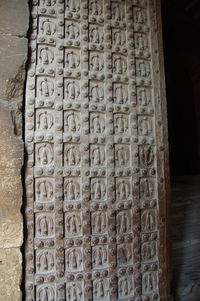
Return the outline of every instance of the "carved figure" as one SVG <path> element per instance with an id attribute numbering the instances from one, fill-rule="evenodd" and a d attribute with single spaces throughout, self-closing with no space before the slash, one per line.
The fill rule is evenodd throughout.
<path id="1" fill-rule="evenodd" d="M 105 198 L 106 194 L 106 189 L 105 182 L 103 180 L 97 179 L 99 180 L 94 180 L 92 183 L 91 191 L 92 199 L 97 200 L 101 200 Z"/>
<path id="2" fill-rule="evenodd" d="M 95 0 L 94 0 L 90 2 L 90 14 L 95 15 L 101 15 L 102 13 L 102 9 L 100 4 L 99 1 Z"/>
<path id="3" fill-rule="evenodd" d="M 79 199 L 80 195 L 80 186 L 78 182 L 74 180 L 71 179 L 69 180 L 65 183 L 64 191 L 65 199 L 68 200 L 75 200 Z"/>
<path id="4" fill-rule="evenodd" d="M 136 46 L 138 49 L 143 51 L 147 49 L 148 45 L 147 39 L 146 35 L 142 34 L 143 33 L 138 33 L 136 37 Z"/>
<path id="5" fill-rule="evenodd" d="M 98 211 L 93 214 L 92 220 L 92 224 L 93 232 L 97 234 L 101 234 L 105 233 L 106 227 L 106 216 L 104 212 Z"/>
<path id="6" fill-rule="evenodd" d="M 53 186 L 51 182 L 45 179 L 42 179 L 36 182 L 36 190 L 37 200 L 42 201 L 51 201 L 53 197 Z"/>
<path id="7" fill-rule="evenodd" d="M 120 84 L 114 87 L 114 99 L 115 103 L 119 104 L 123 104 L 127 103 L 128 99 L 128 96 L 127 87 Z"/>
<path id="8" fill-rule="evenodd" d="M 123 244 L 118 247 L 118 261 L 120 265 L 124 265 L 129 263 L 132 258 L 131 247 L 128 245 L 127 244 Z"/>
<path id="9" fill-rule="evenodd" d="M 39 53 L 39 58 L 41 63 L 45 65 L 49 65 L 53 63 L 54 59 L 54 52 L 51 50 L 46 46 L 42 48 L 40 48 Z"/>
<path id="10" fill-rule="evenodd" d="M 149 211 L 146 211 L 143 213 L 141 218 L 142 222 L 142 230 L 145 231 L 151 231 L 155 230 L 156 226 L 156 222 L 155 211 L 151 211 L 153 210 Z"/>
<path id="11" fill-rule="evenodd" d="M 157 285 L 157 281 L 156 276 L 153 272 L 151 272 L 143 274 L 143 278 L 142 281 L 143 285 L 143 289 L 144 293 L 149 293 L 156 289 Z"/>
<path id="12" fill-rule="evenodd" d="M 100 30 L 101 29 L 97 26 L 92 26 L 94 27 L 90 27 L 90 42 L 92 43 L 96 43 L 98 44 L 103 42 L 103 34 L 102 29 Z"/>
<path id="13" fill-rule="evenodd" d="M 93 260 L 93 266 L 96 267 L 104 267 L 107 262 L 107 252 L 106 247 L 100 246 L 96 246 L 98 247 L 93 248 L 92 256 Z"/>
<path id="14" fill-rule="evenodd" d="M 146 16 L 144 10 L 140 8 L 136 8 L 138 9 L 135 9 L 135 22 L 142 25 L 146 25 L 145 24 L 147 20 L 146 21 Z"/>
<path id="15" fill-rule="evenodd" d="M 51 145 L 49 144 L 43 143 L 45 144 L 40 145 L 37 150 L 37 160 L 40 165 L 48 165 L 52 163 L 54 157 L 53 154 L 53 150 Z"/>
<path id="16" fill-rule="evenodd" d="M 47 286 L 42 286 L 44 287 L 40 287 L 38 290 L 38 295 L 39 299 L 37 300 L 42 301 L 54 301 L 55 299 L 55 293 L 53 287 Z"/>
<path id="17" fill-rule="evenodd" d="M 126 277 L 121 277 L 118 282 L 119 291 L 119 295 L 122 299 L 124 297 L 131 296 L 133 293 L 133 282 L 131 277 L 125 276 Z"/>
<path id="18" fill-rule="evenodd" d="M 152 183 L 146 178 L 144 180 L 143 178 L 140 182 L 140 194 L 142 198 L 149 198 L 153 196 L 154 191 Z"/>
<path id="19" fill-rule="evenodd" d="M 105 161 L 105 151 L 103 147 L 99 146 L 94 146 L 96 147 L 92 147 L 91 152 L 91 161 L 92 165 L 98 166 L 103 165 L 104 165 Z"/>
<path id="20" fill-rule="evenodd" d="M 146 88 L 141 88 L 138 92 L 138 100 L 140 105 L 142 106 L 146 106 L 151 102 L 151 98 L 149 90 L 145 89 Z"/>
<path id="21" fill-rule="evenodd" d="M 90 92 L 90 100 L 94 102 L 99 102 L 103 101 L 104 97 L 104 94 L 102 86 L 98 85 L 100 84 L 96 84 L 92 86 L 91 85 Z"/>
<path id="22" fill-rule="evenodd" d="M 142 259 L 145 261 L 153 260 L 155 256 L 156 252 L 155 242 L 145 242 L 144 244 L 143 242 L 142 249 Z"/>
<path id="23" fill-rule="evenodd" d="M 66 253 L 66 259 L 67 269 L 70 270 L 80 270 L 82 267 L 82 253 L 80 249 L 78 248 L 74 248 L 72 249 L 68 249 Z"/>
<path id="24" fill-rule="evenodd" d="M 36 227 L 38 235 L 42 237 L 51 236 L 53 234 L 54 224 L 52 217 L 48 215 L 42 215 L 38 217 L 36 221 Z"/>
<path id="25" fill-rule="evenodd" d="M 80 89 L 78 84 L 77 82 L 73 80 L 74 81 L 68 81 L 66 85 L 66 89 L 67 99 L 71 101 L 75 101 L 75 100 L 77 101 L 79 97 L 80 93 Z"/>
<path id="26" fill-rule="evenodd" d="M 104 65 L 103 66 L 103 61 L 101 57 L 97 54 L 95 56 L 94 54 L 91 58 L 90 67 L 91 70 L 96 71 L 100 71 L 102 70 Z"/>
<path id="27" fill-rule="evenodd" d="M 126 200 L 130 195 L 130 184 L 127 182 L 123 180 L 120 182 L 118 182 L 117 187 L 117 198 L 120 200 Z"/>
<path id="28" fill-rule="evenodd" d="M 108 284 L 106 279 L 98 279 L 98 281 L 94 281 L 94 298 L 98 299 L 102 300 L 101 299 L 105 300 L 106 296 L 107 298 L 108 290 Z"/>
<path id="29" fill-rule="evenodd" d="M 52 253 L 53 252 L 47 251 L 41 251 L 37 256 L 37 265 L 38 271 L 43 272 L 45 272 L 53 270 L 54 266 L 54 257 Z"/>
<path id="30" fill-rule="evenodd" d="M 80 64 L 80 57 L 79 59 L 78 54 L 73 51 L 69 51 L 67 52 L 66 53 L 66 61 L 65 59 L 66 66 L 67 68 L 74 69 L 78 68 Z"/>
<path id="31" fill-rule="evenodd" d="M 66 292 L 66 296 L 67 300 L 65 301 L 80 301 L 82 300 L 83 292 L 80 284 L 76 282 L 77 283 L 73 282 L 71 283 L 67 283 Z"/>
<path id="32" fill-rule="evenodd" d="M 67 114 L 65 118 L 65 123 L 66 131 L 69 132 L 78 132 L 80 129 L 79 117 L 78 116 L 75 112 L 71 112 Z"/>
<path id="33" fill-rule="evenodd" d="M 117 56 L 114 60 L 114 72 L 119 73 L 117 74 L 122 74 L 126 72 L 127 70 L 127 66 L 125 60 L 125 59 L 120 56 Z"/>
<path id="34" fill-rule="evenodd" d="M 153 163 L 154 159 L 154 152 L 152 148 L 153 147 L 146 145 L 148 146 L 144 146 L 140 148 L 140 157 L 141 163 L 147 167 L 149 166 Z"/>
<path id="35" fill-rule="evenodd" d="M 118 3 L 117 3 L 113 5 L 112 8 L 112 18 L 116 20 L 117 21 L 122 21 L 124 18 L 124 11 L 122 6 Z"/>
<path id="36" fill-rule="evenodd" d="M 56 31 L 55 24 L 54 26 L 53 22 L 48 19 L 45 19 L 42 23 L 40 28 L 43 35 L 54 35 L 54 34 Z"/>
<path id="37" fill-rule="evenodd" d="M 140 77 L 143 77 L 148 78 L 150 75 L 150 66 L 148 61 L 140 60 L 138 63 L 138 73 Z"/>
<path id="38" fill-rule="evenodd" d="M 129 216 L 128 212 L 122 212 L 117 215 L 117 227 L 118 233 L 128 233 L 131 229 L 131 223 L 130 214 Z"/>
<path id="39" fill-rule="evenodd" d="M 43 111 L 39 113 L 38 112 L 37 125 L 38 130 L 50 130 L 52 127 L 54 123 L 53 122 L 53 116 L 50 112 L 46 111 Z"/>
<path id="40" fill-rule="evenodd" d="M 78 25 L 72 22 L 70 23 L 65 27 L 67 27 L 66 34 L 68 39 L 72 39 L 73 40 L 78 38 L 80 33 L 79 34 L 79 29 Z"/>
<path id="41" fill-rule="evenodd" d="M 81 160 L 79 147 L 76 145 L 68 146 L 67 144 L 67 147 L 65 149 L 65 161 L 67 165 L 71 166 L 75 166 L 79 165 L 80 161 Z"/>
<path id="42" fill-rule="evenodd" d="M 46 78 L 44 78 L 44 79 L 40 81 L 40 86 L 39 84 L 40 90 L 40 92 L 41 96 L 45 97 L 49 97 L 53 95 L 54 91 L 54 87 L 52 82 L 50 82 L 50 80 Z"/>
<path id="43" fill-rule="evenodd" d="M 102 116 L 98 114 L 95 114 L 91 116 L 91 132 L 96 134 L 100 134 L 104 133 L 105 129 L 105 120 Z"/>
<path id="44" fill-rule="evenodd" d="M 143 116 L 141 120 L 140 118 L 139 125 L 139 131 L 140 135 L 145 136 L 149 136 L 152 132 L 152 125 L 150 119 L 149 119 L 145 116 L 144 118 Z"/>
<path id="45" fill-rule="evenodd" d="M 73 214 L 68 214 L 66 218 L 66 230 L 67 234 L 75 236 L 76 235 L 80 234 L 81 228 L 81 219 L 79 215 L 77 214 L 71 213 Z"/>
<path id="46" fill-rule="evenodd" d="M 129 151 L 126 147 L 121 145 L 122 146 L 117 146 L 116 149 L 116 156 L 115 154 L 116 161 L 116 165 L 119 166 L 123 166 L 128 164 L 129 162 L 130 155 Z"/>
<path id="47" fill-rule="evenodd" d="M 117 134 L 119 134 L 126 133 L 128 130 L 128 121 L 126 116 L 124 115 L 123 115 L 119 114 L 121 115 L 116 115 L 115 122 L 115 130 Z"/>

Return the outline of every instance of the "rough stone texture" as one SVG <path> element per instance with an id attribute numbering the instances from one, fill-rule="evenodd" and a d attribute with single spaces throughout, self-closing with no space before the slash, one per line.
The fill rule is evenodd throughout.
<path id="1" fill-rule="evenodd" d="M 25 66 L 27 58 L 27 40 L 26 36 L 29 23 L 29 10 L 27 0 L 15 0 L 13 1 L 1 1 L 0 6 L 0 68 L 1 72 L 0 77 L 0 179 L 0 256 L 0 300 L 17 301 L 21 300 L 20 286 L 22 271 L 22 257 L 20 252 L 20 248 L 23 242 L 23 222 L 21 213 L 22 197 L 22 191 L 21 170 L 23 163 L 23 144 L 21 135 L 22 124 L 21 107 L 22 109 L 23 94 L 25 75 Z"/>

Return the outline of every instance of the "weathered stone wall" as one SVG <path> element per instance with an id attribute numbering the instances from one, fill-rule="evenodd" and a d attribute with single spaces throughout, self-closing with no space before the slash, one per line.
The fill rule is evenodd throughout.
<path id="1" fill-rule="evenodd" d="M 0 3 L 0 95 L 0 189 L 0 293 L 0 300 L 13 301 L 21 300 L 21 294 L 20 290 L 22 270 L 22 256 L 20 250 L 23 240 L 23 221 L 21 213 L 22 197 L 22 190 L 21 169 L 23 165 L 22 117 L 21 109 L 23 101 L 23 94 L 25 75 L 25 68 L 28 50 L 27 43 L 27 34 L 29 22 L 29 13 L 28 0 L 1 0 Z"/>

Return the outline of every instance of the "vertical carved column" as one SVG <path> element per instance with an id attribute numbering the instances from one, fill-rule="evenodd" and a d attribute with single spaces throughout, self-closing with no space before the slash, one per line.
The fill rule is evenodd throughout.
<path id="1" fill-rule="evenodd" d="M 160 299 L 160 294 L 166 298 L 166 290 L 158 271 L 166 268 L 160 257 L 161 250 L 165 243 L 164 226 L 159 230 L 159 218 L 165 216 L 160 199 L 163 195 L 164 178 L 162 156 L 158 151 L 163 151 L 162 130 L 162 114 L 160 110 L 158 61 L 155 57 L 157 38 L 155 31 L 154 17 L 155 12 L 154 3 L 141 0 L 103 0 L 99 1 L 93 0 L 42 0 L 33 2 L 33 22 L 30 42 L 31 58 L 27 81 L 26 106 L 26 149 L 28 153 L 26 175 L 26 215 L 28 232 L 26 246 L 26 301 L 65 301 L 147 300 L 151 301 Z"/>

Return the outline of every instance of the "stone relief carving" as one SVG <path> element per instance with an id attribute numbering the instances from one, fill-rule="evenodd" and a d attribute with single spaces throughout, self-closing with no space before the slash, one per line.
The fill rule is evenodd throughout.
<path id="1" fill-rule="evenodd" d="M 31 53 L 30 65 L 27 77 L 26 100 L 26 147 L 28 156 L 26 179 L 27 205 L 26 212 L 28 237 L 26 251 L 27 272 L 26 270 L 27 301 L 73 301 L 154 300 L 155 292 L 159 297 L 159 283 L 157 273 L 159 267 L 158 256 L 159 217 L 157 201 L 159 198 L 157 186 L 159 171 L 156 164 L 158 154 L 155 142 L 157 138 L 154 127 L 157 121 L 155 100 L 159 99 L 153 74 L 152 58 L 154 54 L 151 43 L 150 4 L 142 0 L 135 1 L 99 0 L 40 0 L 33 3 L 32 33 L 30 41 Z M 35 269 L 31 274 L 30 267 Z"/>

